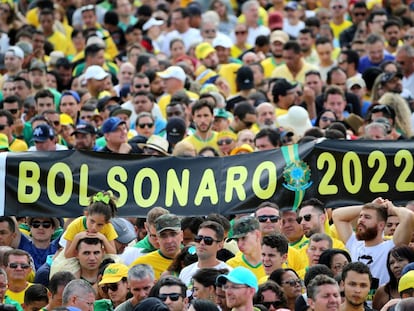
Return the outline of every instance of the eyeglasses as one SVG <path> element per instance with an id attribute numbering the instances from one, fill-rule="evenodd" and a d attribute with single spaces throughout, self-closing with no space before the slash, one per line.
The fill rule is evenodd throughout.
<path id="1" fill-rule="evenodd" d="M 345 8 L 341 5 L 335 5 L 330 8 L 334 10 L 338 9 L 342 9 Z"/>
<path id="2" fill-rule="evenodd" d="M 217 144 L 220 146 L 224 145 L 228 145 L 232 143 L 233 141 L 233 139 L 229 138 L 225 138 L 227 139 L 222 139 L 217 141 Z"/>
<path id="3" fill-rule="evenodd" d="M 158 298 L 164 302 L 166 301 L 168 297 L 169 297 L 171 301 L 178 301 L 181 296 L 182 298 L 182 295 L 178 293 L 171 293 L 169 294 L 159 294 Z"/>
<path id="4" fill-rule="evenodd" d="M 281 282 L 283 284 L 288 285 L 292 287 L 295 287 L 297 285 L 303 286 L 303 281 L 299 279 L 294 280 L 294 279 L 290 280 Z"/>
<path id="5" fill-rule="evenodd" d="M 8 111 L 12 114 L 16 114 L 18 111 L 18 109 L 9 109 Z"/>
<path id="6" fill-rule="evenodd" d="M 281 302 L 279 300 L 277 301 L 265 302 L 261 302 L 261 304 L 265 306 L 268 310 L 272 305 L 275 309 L 277 309 L 281 306 Z"/>
<path id="7" fill-rule="evenodd" d="M 138 124 L 138 127 L 142 129 L 144 129 L 146 127 L 151 128 L 155 125 L 152 123 L 141 123 L 143 124 Z"/>
<path id="8" fill-rule="evenodd" d="M 308 222 L 311 220 L 312 216 L 312 214 L 305 214 L 307 215 L 297 217 L 297 222 L 300 224 L 301 223 L 303 219 Z"/>
<path id="9" fill-rule="evenodd" d="M 266 222 L 268 221 L 266 220 L 270 220 L 270 222 L 275 223 L 277 223 L 280 219 L 280 217 L 276 215 L 262 215 L 257 217 L 259 222 L 263 223 Z"/>
<path id="10" fill-rule="evenodd" d="M 39 222 L 41 221 L 33 221 L 31 225 L 32 227 L 37 229 L 38 228 L 41 226 L 44 228 L 48 229 L 48 228 L 52 227 L 52 223 L 49 221 Z"/>
<path id="11" fill-rule="evenodd" d="M 202 239 L 203 240 L 205 244 L 209 246 L 213 244 L 213 242 L 222 242 L 218 240 L 215 240 L 211 237 L 207 236 L 197 235 L 194 239 L 195 242 L 197 243 L 201 243 Z"/>
<path id="12" fill-rule="evenodd" d="M 135 84 L 134 87 L 137 88 L 147 88 L 151 85 L 147 84 Z"/>
<path id="13" fill-rule="evenodd" d="M 249 286 L 243 285 L 223 285 L 222 288 L 222 290 L 226 291 L 229 290 L 241 289 L 242 288 L 246 288 Z"/>
<path id="14" fill-rule="evenodd" d="M 336 120 L 335 118 L 331 118 L 324 116 L 323 115 L 320 119 L 321 121 L 326 122 L 330 121 L 331 122 L 335 122 Z"/>
<path id="15" fill-rule="evenodd" d="M 8 267 L 12 269 L 16 269 L 17 268 L 20 266 L 21 269 L 27 269 L 31 267 L 29 264 L 19 263 L 9 263 Z"/>
<path id="16" fill-rule="evenodd" d="M 105 284 L 105 285 L 101 287 L 102 291 L 106 294 L 108 293 L 108 290 L 110 290 L 114 292 L 118 290 L 119 286 L 118 287 L 118 283 L 112 283 L 108 284 Z"/>
<path id="17" fill-rule="evenodd" d="M 406 40 L 410 40 L 414 39 L 414 35 L 405 35 L 404 37 L 403 35 L 403 40 L 406 41 Z"/>
<path id="18" fill-rule="evenodd" d="M 0 124 L 0 130 L 3 130 L 8 126 L 4 124 Z"/>
<path id="19" fill-rule="evenodd" d="M 248 31 L 235 31 L 235 35 L 245 35 L 247 32 Z"/>

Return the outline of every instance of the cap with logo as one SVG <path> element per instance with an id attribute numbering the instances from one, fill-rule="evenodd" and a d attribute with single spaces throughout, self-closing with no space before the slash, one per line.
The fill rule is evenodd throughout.
<path id="1" fill-rule="evenodd" d="M 49 139 L 52 139 L 56 136 L 52 127 L 46 124 L 41 124 L 34 128 L 33 133 L 33 140 L 36 142 L 44 142 Z"/>
<path id="2" fill-rule="evenodd" d="M 181 67 L 177 66 L 171 66 L 166 69 L 166 70 L 157 73 L 160 78 L 165 79 L 173 78 L 177 79 L 183 82 L 185 82 L 186 78 L 186 75 L 184 71 Z"/>
<path id="3" fill-rule="evenodd" d="M 403 76 L 400 72 L 385 72 L 387 73 L 383 73 L 380 80 L 381 84 L 383 84 L 387 83 L 393 79 L 395 77 L 397 77 L 402 80 Z"/>
<path id="4" fill-rule="evenodd" d="M 166 214 L 159 216 L 155 221 L 155 226 L 157 234 L 161 233 L 163 231 L 167 230 L 180 231 L 181 229 L 181 222 L 178 216 L 177 216 L 173 214 Z"/>
<path id="5" fill-rule="evenodd" d="M 127 220 L 123 218 L 116 217 L 111 219 L 111 222 L 118 236 L 116 239 L 119 242 L 123 244 L 127 244 L 131 242 L 132 240 L 136 239 L 136 234 L 133 225 Z"/>
<path id="6" fill-rule="evenodd" d="M 246 90 L 253 89 L 254 87 L 254 76 L 253 72 L 251 68 L 247 66 L 243 66 L 238 69 L 238 70 L 236 74 L 236 85 L 238 86 L 239 90 Z"/>
<path id="7" fill-rule="evenodd" d="M 230 116 L 228 111 L 223 108 L 215 108 L 214 111 L 214 117 L 217 118 L 221 118 L 228 119 Z"/>
<path id="8" fill-rule="evenodd" d="M 117 117 L 111 117 L 104 121 L 104 122 L 102 126 L 102 131 L 105 135 L 105 133 L 110 133 L 116 131 L 119 125 L 124 124 L 126 122 Z"/>
<path id="9" fill-rule="evenodd" d="M 202 60 L 204 59 L 212 53 L 216 51 L 215 50 L 214 48 L 210 43 L 206 42 L 202 42 L 196 46 L 195 53 L 197 59 Z"/>
<path id="10" fill-rule="evenodd" d="M 256 293 L 258 290 L 258 282 L 256 277 L 254 273 L 250 270 L 244 267 L 236 267 L 231 271 L 227 274 L 222 274 L 217 277 L 216 281 L 217 285 L 221 286 L 226 284 L 228 280 L 229 281 L 235 284 L 246 285 L 249 287 L 254 288 Z"/>
<path id="11" fill-rule="evenodd" d="M 249 232 L 251 232 L 255 230 L 259 230 L 260 225 L 258 221 L 255 217 L 251 216 L 243 216 L 235 221 L 233 225 L 233 233 L 232 238 L 238 238 L 246 236 Z"/>
<path id="12" fill-rule="evenodd" d="M 29 71 L 39 70 L 40 71 L 45 72 L 46 70 L 46 65 L 41 61 L 34 59 L 30 64 Z"/>
<path id="13" fill-rule="evenodd" d="M 186 131 L 186 126 L 185 122 L 182 118 L 174 117 L 169 119 L 167 123 L 166 128 L 167 139 L 170 144 L 175 144 L 182 140 L 184 138 Z"/>
<path id="14" fill-rule="evenodd" d="M 77 125 L 75 131 L 70 135 L 83 134 L 89 134 L 94 135 L 97 133 L 96 129 L 92 124 L 88 123 L 82 123 Z"/>
<path id="15" fill-rule="evenodd" d="M 102 279 L 99 283 L 99 285 L 105 284 L 116 283 L 122 280 L 122 278 L 126 278 L 128 275 L 128 266 L 125 265 L 120 263 L 113 263 L 111 264 L 110 264 L 105 268 L 104 273 L 102 277 Z"/>

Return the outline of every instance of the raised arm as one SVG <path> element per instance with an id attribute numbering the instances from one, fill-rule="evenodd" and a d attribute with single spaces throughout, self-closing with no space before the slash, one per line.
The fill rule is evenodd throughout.
<path id="1" fill-rule="evenodd" d="M 408 245 L 410 243 L 414 229 L 414 213 L 410 210 L 406 208 L 402 207 L 395 207 L 390 200 L 386 202 L 387 210 L 388 214 L 394 214 L 398 216 L 399 220 L 399 224 L 396 229 L 393 236 L 393 241 L 396 246 L 404 245 Z"/>
<path id="2" fill-rule="evenodd" d="M 339 238 L 343 241 L 345 245 L 348 240 L 353 233 L 352 222 L 353 220 L 358 217 L 362 208 L 361 204 L 357 206 L 349 206 L 337 208 L 333 211 L 332 216 L 335 225 L 338 233 Z"/>

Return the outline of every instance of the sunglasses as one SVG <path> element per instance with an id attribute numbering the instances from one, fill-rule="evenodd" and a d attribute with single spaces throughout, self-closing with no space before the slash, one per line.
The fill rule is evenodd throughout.
<path id="1" fill-rule="evenodd" d="M 279 301 L 272 301 L 270 302 L 261 302 L 262 306 L 263 305 L 268 309 L 272 306 L 276 309 L 277 309 L 281 306 L 281 302 Z"/>
<path id="2" fill-rule="evenodd" d="M 142 129 L 144 129 L 146 127 L 151 128 L 155 125 L 152 123 L 141 123 L 143 124 L 138 124 L 138 127 Z"/>
<path id="3" fill-rule="evenodd" d="M 337 119 L 326 117 L 327 116 L 322 116 L 320 120 L 326 122 L 330 121 L 331 122 L 335 122 L 336 120 Z"/>
<path id="4" fill-rule="evenodd" d="M 19 266 L 23 269 L 27 269 L 31 267 L 29 264 L 19 263 L 9 263 L 9 268 L 14 269 L 15 269 Z"/>
<path id="5" fill-rule="evenodd" d="M 137 88 L 147 88 L 151 85 L 147 84 L 135 84 L 134 87 Z"/>
<path id="6" fill-rule="evenodd" d="M 0 130 L 3 130 L 8 126 L 4 124 L 0 124 Z"/>
<path id="7" fill-rule="evenodd" d="M 407 41 L 405 40 L 410 40 L 414 39 L 414 36 L 412 35 L 406 35 L 403 37 L 403 40 Z"/>
<path id="8" fill-rule="evenodd" d="M 203 240 L 205 244 L 209 246 L 213 244 L 213 242 L 221 242 L 217 240 L 215 240 L 211 237 L 207 236 L 197 235 L 194 239 L 195 242 L 197 243 L 201 243 L 202 239 Z"/>
<path id="9" fill-rule="evenodd" d="M 268 222 L 266 221 L 269 220 L 271 221 L 269 222 L 276 223 L 280 220 L 280 217 L 276 215 L 262 215 L 257 217 L 259 222 L 262 223 Z"/>
<path id="10" fill-rule="evenodd" d="M 353 14 L 357 17 L 358 16 L 366 16 L 366 13 L 364 12 L 356 12 Z"/>
<path id="11" fill-rule="evenodd" d="M 238 35 L 243 35 L 247 33 L 247 31 L 235 31 L 235 34 Z"/>
<path id="12" fill-rule="evenodd" d="M 297 217 L 297 222 L 300 224 L 301 223 L 303 219 L 308 222 L 311 220 L 312 216 L 312 214 L 305 214 L 307 215 Z"/>
<path id="13" fill-rule="evenodd" d="M 9 109 L 8 111 L 12 114 L 16 114 L 18 111 L 18 109 Z"/>
<path id="14" fill-rule="evenodd" d="M 169 297 L 171 301 L 178 301 L 181 296 L 182 298 L 181 294 L 175 293 L 171 293 L 169 294 L 159 294 L 158 298 L 162 301 L 165 302 L 167 299 Z"/>
<path id="15" fill-rule="evenodd" d="M 284 284 L 288 285 L 292 287 L 295 287 L 297 285 L 303 286 L 303 281 L 299 279 L 295 280 L 291 279 L 293 280 L 290 280 L 282 282 L 282 284 Z"/>
<path id="16" fill-rule="evenodd" d="M 108 293 L 108 290 L 110 290 L 114 292 L 118 290 L 118 283 L 112 283 L 108 284 L 105 284 L 105 285 L 101 287 L 102 291 L 106 294 Z"/>
<path id="17" fill-rule="evenodd" d="M 31 225 L 32 227 L 37 229 L 38 228 L 41 226 L 44 228 L 48 229 L 48 228 L 52 227 L 52 223 L 48 221 L 41 222 L 39 221 L 33 221 Z"/>
<path id="18" fill-rule="evenodd" d="M 228 145 L 232 143 L 233 141 L 233 139 L 229 138 L 225 138 L 227 139 L 222 139 L 217 141 L 217 144 L 220 146 L 224 145 Z"/>

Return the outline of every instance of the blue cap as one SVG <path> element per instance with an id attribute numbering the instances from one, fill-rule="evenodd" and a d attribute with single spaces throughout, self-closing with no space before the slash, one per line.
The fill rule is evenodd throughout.
<path id="1" fill-rule="evenodd" d="M 33 131 L 33 140 L 36 142 L 44 142 L 49 139 L 52 139 L 56 136 L 52 127 L 46 124 L 41 124 L 37 126 L 36 126 Z"/>
<path id="2" fill-rule="evenodd" d="M 229 281 L 235 284 L 241 284 L 246 285 L 255 289 L 255 292 L 259 291 L 258 290 L 258 282 L 256 277 L 254 273 L 250 270 L 244 267 L 237 267 L 231 271 L 226 275 L 227 274 L 222 274 L 217 277 L 216 281 L 217 285 L 223 285 L 228 281 Z"/>
<path id="3" fill-rule="evenodd" d="M 412 270 L 414 270 L 414 264 L 413 262 L 411 263 L 407 263 L 409 264 L 405 265 L 403 269 L 402 268 L 401 276 Z"/>
<path id="4" fill-rule="evenodd" d="M 124 124 L 126 122 L 117 117 L 111 117 L 106 120 L 105 121 L 102 126 L 102 131 L 104 134 L 113 132 L 117 129 L 119 125 Z"/>

